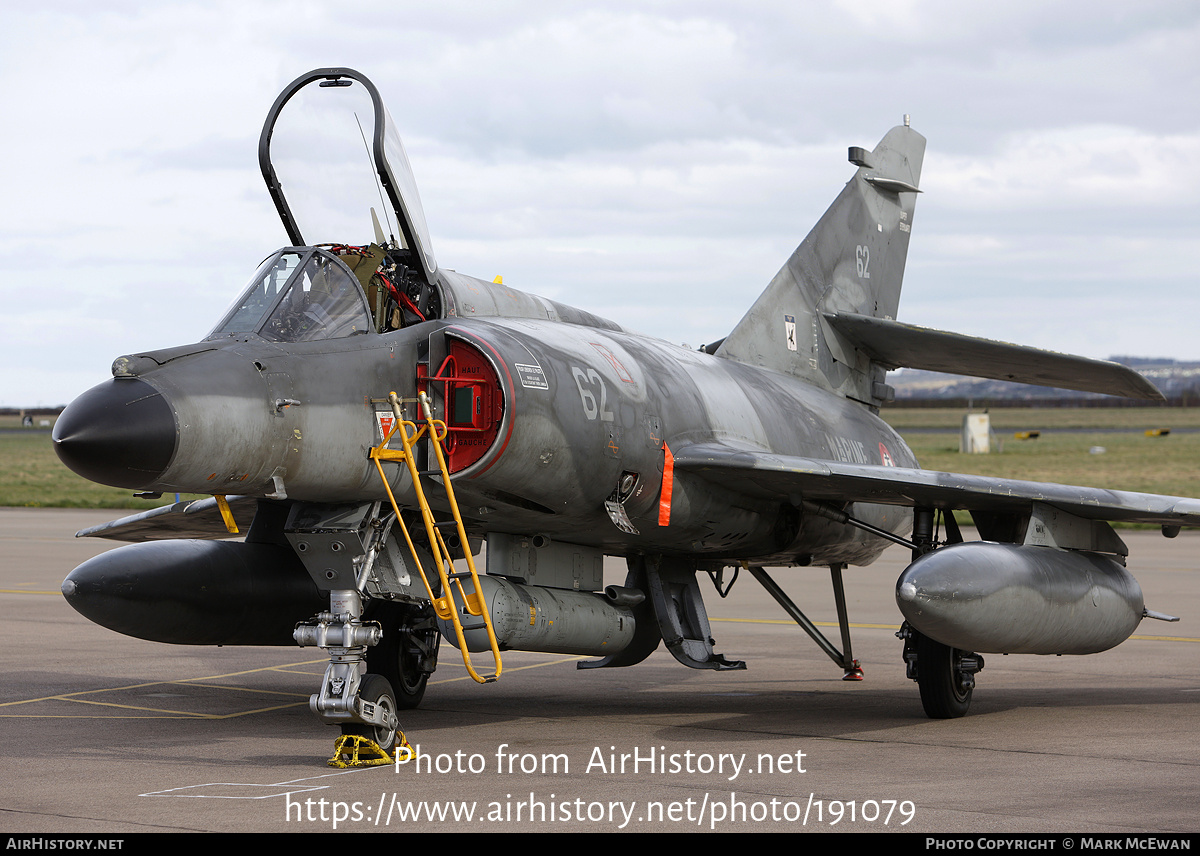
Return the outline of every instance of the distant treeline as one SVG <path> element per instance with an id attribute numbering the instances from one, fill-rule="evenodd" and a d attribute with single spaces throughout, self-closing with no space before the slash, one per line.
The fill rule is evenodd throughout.
<path id="1" fill-rule="evenodd" d="M 888 408 L 999 409 L 1004 408 L 1142 408 L 1193 407 L 1200 406 L 1200 390 L 1192 389 L 1185 394 L 1169 397 L 1164 401 L 1149 401 L 1110 396 L 1096 397 L 1031 397 L 1027 398 L 987 397 L 928 397 L 898 398 L 884 406 Z"/>
<path id="2" fill-rule="evenodd" d="M 63 405 L 52 407 L 19 408 L 7 407 L 0 407 L 0 416 L 19 416 L 23 414 L 31 416 L 58 416 L 66 406 Z"/>

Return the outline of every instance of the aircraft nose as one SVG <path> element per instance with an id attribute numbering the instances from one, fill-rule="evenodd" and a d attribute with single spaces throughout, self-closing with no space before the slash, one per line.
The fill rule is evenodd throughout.
<path id="1" fill-rule="evenodd" d="M 173 410 L 160 392 L 146 382 L 136 378 L 114 378 L 87 391 L 68 406 L 57 420 L 52 435 L 56 451 L 61 461 L 74 472 L 92 481 L 122 488 L 147 488 L 156 482 L 170 463 L 176 448 L 177 428 Z"/>

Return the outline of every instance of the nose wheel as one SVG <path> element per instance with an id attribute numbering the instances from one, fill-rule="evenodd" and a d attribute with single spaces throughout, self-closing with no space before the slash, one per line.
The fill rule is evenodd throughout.
<path id="1" fill-rule="evenodd" d="M 341 726 L 341 734 L 365 737 L 373 741 L 386 753 L 390 753 L 394 750 L 397 740 L 398 726 L 396 700 L 390 682 L 380 675 L 368 674 L 363 679 L 360 690 L 359 697 L 364 706 L 373 705 L 379 717 L 386 724 L 374 724 L 354 722 L 346 723 Z"/>

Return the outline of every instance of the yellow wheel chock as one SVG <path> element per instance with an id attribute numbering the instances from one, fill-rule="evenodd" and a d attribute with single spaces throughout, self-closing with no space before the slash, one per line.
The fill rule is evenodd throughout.
<path id="1" fill-rule="evenodd" d="M 391 756 L 374 741 L 364 736 L 347 734 L 339 737 L 335 742 L 335 755 L 327 762 L 330 767 L 345 768 L 367 767 L 390 765 L 396 762 L 396 758 Z M 415 752 L 401 731 L 397 731 L 397 741 L 396 753 L 403 758 L 411 759 Z"/>

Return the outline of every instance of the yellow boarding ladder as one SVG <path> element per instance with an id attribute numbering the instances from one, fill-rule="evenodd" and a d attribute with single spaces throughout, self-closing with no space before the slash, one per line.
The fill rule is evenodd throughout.
<path id="1" fill-rule="evenodd" d="M 426 422 L 419 429 L 415 423 L 404 420 L 400 400 L 394 391 L 387 396 L 395 418 L 395 424 L 380 446 L 370 449 L 370 458 L 374 460 L 415 563 L 438 617 L 453 623 L 459 648 L 468 672 L 475 681 L 482 683 L 496 681 L 502 672 L 502 662 L 496 637 L 470 550 L 468 540 L 454 493 L 442 446 L 448 432 L 445 422 L 433 419 L 429 399 L 423 391 L 418 398 Z M 468 572 L 455 572 L 452 558 L 433 517 L 413 456 L 413 446 L 427 430 L 436 455 L 448 500 L 468 568 Z M 382 461 L 403 461 L 408 468 L 441 584 L 442 597 L 435 596 L 382 467 Z M 495 669 L 493 674 L 482 676 L 473 669 L 463 629 L 486 629 L 494 659 Z M 482 619 L 482 623 L 463 627 L 451 585 L 457 588 L 466 613 Z M 403 450 L 387 449 L 388 442 L 397 433 L 402 443 Z M 462 579 L 471 578 L 474 590 L 468 594 L 463 587 Z"/>

